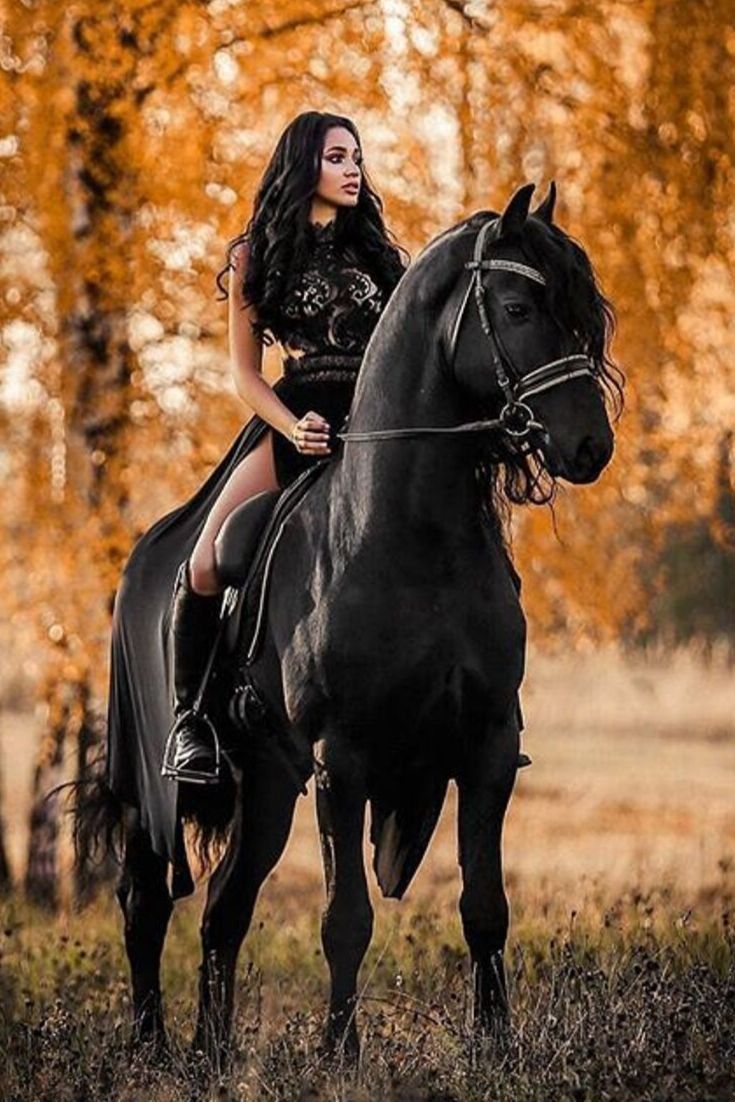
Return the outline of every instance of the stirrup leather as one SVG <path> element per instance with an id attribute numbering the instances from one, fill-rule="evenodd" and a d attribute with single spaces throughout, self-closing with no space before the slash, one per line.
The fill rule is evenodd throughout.
<path id="1" fill-rule="evenodd" d="M 193 709 L 189 709 L 178 718 L 173 725 L 166 741 L 160 775 L 180 781 L 208 785 L 219 783 L 221 772 L 221 744 L 215 728 L 208 716 Z M 215 758 L 214 771 L 187 768 L 186 762 L 177 764 L 177 741 L 180 730 L 184 722 L 188 726 L 195 722 L 199 733 L 206 736 L 205 741 L 211 742 Z"/>

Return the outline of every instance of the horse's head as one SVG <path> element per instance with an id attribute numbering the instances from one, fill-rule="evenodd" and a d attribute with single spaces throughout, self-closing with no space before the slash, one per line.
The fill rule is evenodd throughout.
<path id="1" fill-rule="evenodd" d="M 482 211 L 466 222 L 452 244 L 469 269 L 448 300 L 442 326 L 442 345 L 447 366 L 472 406 L 493 418 L 500 417 L 505 427 L 492 435 L 493 458 L 502 460 L 511 473 L 508 487 L 516 500 L 538 500 L 542 472 L 552 484 L 556 476 L 577 484 L 594 481 L 611 459 L 614 437 L 606 410 L 606 395 L 619 407 L 622 397 L 621 375 L 606 353 L 614 322 L 612 308 L 599 289 L 585 250 L 552 222 L 556 188 L 552 182 L 546 199 L 529 215 L 533 183 L 516 191 L 501 215 Z M 467 257 L 468 236 L 473 248 Z"/>

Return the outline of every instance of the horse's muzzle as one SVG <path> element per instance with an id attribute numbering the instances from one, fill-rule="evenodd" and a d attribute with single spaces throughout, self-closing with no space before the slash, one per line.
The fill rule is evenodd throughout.
<path id="1" fill-rule="evenodd" d="M 611 432 L 602 437 L 586 435 L 579 444 L 572 459 L 563 456 L 548 436 L 544 441 L 543 449 L 548 469 L 551 474 L 573 484 L 581 485 L 594 482 L 600 475 L 611 459 L 613 452 L 613 437 Z"/>

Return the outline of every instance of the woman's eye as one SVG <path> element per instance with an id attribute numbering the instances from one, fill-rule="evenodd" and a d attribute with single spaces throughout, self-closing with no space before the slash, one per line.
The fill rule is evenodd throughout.
<path id="1" fill-rule="evenodd" d="M 506 303 L 505 307 L 506 312 L 512 317 L 517 318 L 527 317 L 529 311 L 527 306 L 525 304 L 517 303 Z"/>

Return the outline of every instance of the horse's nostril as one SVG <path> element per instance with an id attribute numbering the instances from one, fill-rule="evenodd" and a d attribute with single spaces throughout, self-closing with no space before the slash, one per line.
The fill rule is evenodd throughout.
<path id="1" fill-rule="evenodd" d="M 586 436 L 578 447 L 577 458 L 578 462 L 580 461 L 586 465 L 593 463 L 595 456 L 595 443 L 591 436 Z"/>
<path id="2" fill-rule="evenodd" d="M 609 448 L 603 440 L 596 440 L 591 436 L 586 436 L 578 447 L 576 461 L 579 468 L 588 472 L 602 470 L 609 458 Z"/>

